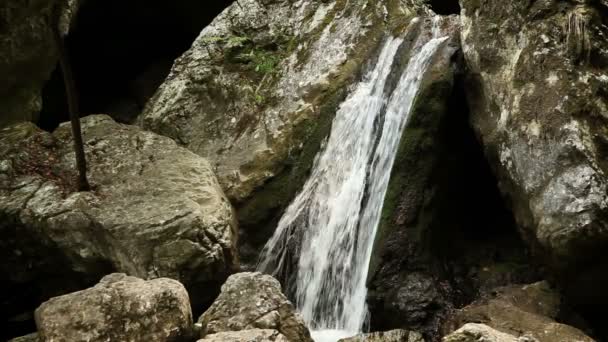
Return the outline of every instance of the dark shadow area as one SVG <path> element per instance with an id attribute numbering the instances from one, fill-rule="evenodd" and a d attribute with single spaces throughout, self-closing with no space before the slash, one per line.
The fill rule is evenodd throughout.
<path id="1" fill-rule="evenodd" d="M 505 202 L 498 187 L 498 182 L 484 154 L 483 149 L 469 123 L 469 108 L 466 100 L 465 85 L 461 79 L 457 79 L 455 88 L 448 105 L 448 114 L 443 128 L 446 139 L 445 148 L 435 176 L 440 194 L 437 205 L 439 215 L 433 219 L 428 240 L 431 254 L 436 257 L 455 290 L 454 303 L 457 307 L 464 306 L 480 294 L 496 287 L 514 283 L 529 283 L 539 279 L 539 272 L 530 262 L 529 252 L 520 237 L 514 217 L 509 204 Z"/>
<path id="2" fill-rule="evenodd" d="M 459 14 L 461 9 L 458 0 L 428 0 L 427 3 L 432 10 L 436 13 L 440 15 L 444 15 Z"/>
<path id="3" fill-rule="evenodd" d="M 53 297 L 80 290 L 95 285 L 104 275 L 115 272 L 115 268 L 104 260 L 89 264 L 87 269 L 91 273 L 82 273 L 75 270 L 75 266 L 70 262 L 62 250 L 49 240 L 24 226 L 19 221 L 3 217 L 0 226 L 3 235 L 0 244 L 0 256 L 3 262 L 0 272 L 0 323 L 3 328 L 0 331 L 0 341 L 6 341 L 12 338 L 28 334 L 36 331 L 36 326 L 34 320 L 34 310 L 44 302 Z"/>
<path id="4" fill-rule="evenodd" d="M 72 31 L 67 39 L 67 46 L 74 71 L 76 84 L 80 99 L 81 115 L 105 113 L 109 114 L 119 121 L 128 123 L 133 121 L 170 71 L 173 61 L 189 48 L 201 31 L 207 25 L 233 1 L 231 0 L 204 1 L 182 0 L 173 1 L 165 0 L 146 1 L 142 0 L 125 1 L 115 0 L 92 0 L 84 2 Z M 69 121 L 61 73 L 58 67 L 43 90 L 43 108 L 39 125 L 46 130 L 53 130 L 59 123 Z"/>
<path id="5" fill-rule="evenodd" d="M 530 263 L 529 252 L 520 237 L 509 204 L 504 202 L 498 187 L 498 183 L 469 122 L 469 108 L 466 98 L 464 82 L 458 76 L 452 90 L 443 88 L 429 89 L 427 94 L 420 94 L 421 102 L 407 128 L 415 138 L 411 140 L 409 157 L 397 160 L 392 174 L 402 178 L 399 193 L 392 199 L 395 203 L 386 224 L 380 231 L 383 241 L 379 251 L 379 264 L 369 282 L 368 301 L 371 313 L 370 327 L 373 332 L 402 328 L 412 329 L 423 333 L 427 341 L 440 341 L 442 334 L 442 324 L 451 311 L 469 304 L 475 299 L 497 287 L 517 283 L 530 283 L 540 279 L 540 270 Z M 438 111 L 435 104 L 442 99 L 449 98 L 444 111 Z"/>

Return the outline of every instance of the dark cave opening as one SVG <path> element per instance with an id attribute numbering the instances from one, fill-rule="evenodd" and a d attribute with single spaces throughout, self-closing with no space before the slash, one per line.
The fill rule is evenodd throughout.
<path id="1" fill-rule="evenodd" d="M 233 1 L 225 0 L 206 2 L 187 0 L 170 1 L 166 0 L 147 1 L 143 0 L 124 1 L 116 0 L 101 1 L 93 0 L 83 3 L 71 32 L 66 41 L 73 69 L 79 100 L 81 116 L 92 114 L 109 114 L 119 122 L 131 123 L 141 111 L 146 102 L 168 74 L 174 60 L 189 48 L 201 31 L 206 26 Z M 40 116 L 39 127 L 50 131 L 69 119 L 61 70 L 57 68 L 43 90 L 43 108 Z"/>
<path id="2" fill-rule="evenodd" d="M 427 3 L 428 5 L 436 14 L 443 15 L 460 14 L 461 8 L 458 0 L 428 0 Z"/>
<path id="3" fill-rule="evenodd" d="M 540 272 L 536 265 L 530 263 L 529 251 L 522 240 L 509 204 L 501 194 L 499 183 L 484 152 L 483 147 L 470 123 L 470 113 L 466 90 L 467 86 L 463 78 L 459 76 L 456 80 L 454 90 L 448 104 L 448 113 L 444 124 L 445 146 L 436 177 L 442 194 L 438 204 L 441 215 L 432 225 L 429 241 L 432 254 L 437 256 L 453 287 L 458 292 L 453 299 L 456 306 L 464 306 L 481 292 L 512 283 L 530 283 L 540 279 Z"/>

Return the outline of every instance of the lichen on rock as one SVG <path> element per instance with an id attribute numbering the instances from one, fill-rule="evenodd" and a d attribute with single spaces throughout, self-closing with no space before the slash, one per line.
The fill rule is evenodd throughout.
<path id="1" fill-rule="evenodd" d="M 44 84 L 49 78 L 57 63 L 57 50 L 54 44 L 50 27 L 55 6 L 60 6 L 60 30 L 66 35 L 78 9 L 79 0 L 54 0 L 50 1 L 40 0 L 31 1 L 7 0 L 0 3 L 0 59 L 0 73 L 3 79 L 0 89 L 0 128 L 16 122 L 36 120 L 41 109 L 42 105 L 41 91 Z"/>
<path id="2" fill-rule="evenodd" d="M 198 320 L 202 325 L 202 337 L 211 336 L 219 333 L 235 331 L 247 331 L 253 329 L 265 329 L 265 336 L 268 331 L 277 331 L 289 341 L 294 342 L 313 342 L 309 331 L 300 315 L 296 311 L 293 305 L 282 292 L 280 283 L 271 276 L 258 273 L 245 273 L 232 274 L 222 287 L 222 291 L 213 304 Z"/>

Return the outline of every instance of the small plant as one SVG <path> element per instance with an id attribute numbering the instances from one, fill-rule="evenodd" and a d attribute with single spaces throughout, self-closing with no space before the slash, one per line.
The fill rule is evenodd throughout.
<path id="1" fill-rule="evenodd" d="M 273 76 L 276 75 L 277 69 L 282 59 L 297 46 L 292 36 L 280 36 L 277 42 L 262 46 L 255 46 L 254 42 L 252 38 L 243 33 L 235 33 L 228 36 L 210 36 L 203 38 L 202 42 L 208 50 L 212 45 L 221 51 L 225 64 L 231 68 L 235 67 L 242 71 L 253 73 L 259 77 L 254 77 L 258 87 L 251 94 L 253 102 L 258 106 L 262 106 L 269 100 L 262 88 L 273 80 Z"/>
<path id="2" fill-rule="evenodd" d="M 268 51 L 262 50 L 253 50 L 250 52 L 251 62 L 254 67 L 254 71 L 260 74 L 264 75 L 269 74 L 274 72 L 279 63 L 281 58 L 276 54 Z"/>
<path id="3" fill-rule="evenodd" d="M 257 105 L 262 105 L 265 101 L 265 97 L 262 95 L 257 93 L 255 94 L 254 95 L 254 100 Z"/>
<path id="4" fill-rule="evenodd" d="M 228 48 L 240 48 L 245 46 L 247 42 L 251 41 L 248 37 L 236 36 L 231 36 L 226 40 Z"/>
<path id="5" fill-rule="evenodd" d="M 224 40 L 224 38 L 219 36 L 210 36 L 208 37 L 204 37 L 202 40 L 203 43 L 207 44 L 211 44 L 220 42 Z"/>

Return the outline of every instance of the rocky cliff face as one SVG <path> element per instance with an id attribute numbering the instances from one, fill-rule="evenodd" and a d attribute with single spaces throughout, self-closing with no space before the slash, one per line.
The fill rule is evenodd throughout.
<path id="1" fill-rule="evenodd" d="M 255 246 L 242 252 L 255 258 L 255 252 L 268 236 L 278 210 L 286 206 L 302 184 L 322 141 L 327 134 L 334 114 L 349 85 L 357 79 L 360 71 L 390 27 L 406 24 L 413 14 L 423 10 L 421 4 L 414 2 L 384 1 L 372 3 L 365 1 L 266 1 L 246 0 L 233 4 L 202 32 L 189 51 L 177 59 L 169 76 L 148 104 L 140 119 L 142 127 L 169 136 L 196 153 L 210 160 L 227 195 L 236 206 L 245 241 Z"/>
<path id="2" fill-rule="evenodd" d="M 570 3 L 554 1 L 540 1 L 529 4 L 519 1 L 506 4 L 500 1 L 481 2 L 464 0 L 462 17 L 462 46 L 471 79 L 467 89 L 472 108 L 472 123 L 482 141 L 488 157 L 500 179 L 501 188 L 512 206 L 522 233 L 529 244 L 558 274 L 579 302 L 591 302 L 605 296 L 593 290 L 605 273 L 605 250 L 608 240 L 608 166 L 606 162 L 608 123 L 608 65 L 606 3 L 598 1 L 581 1 Z"/>

